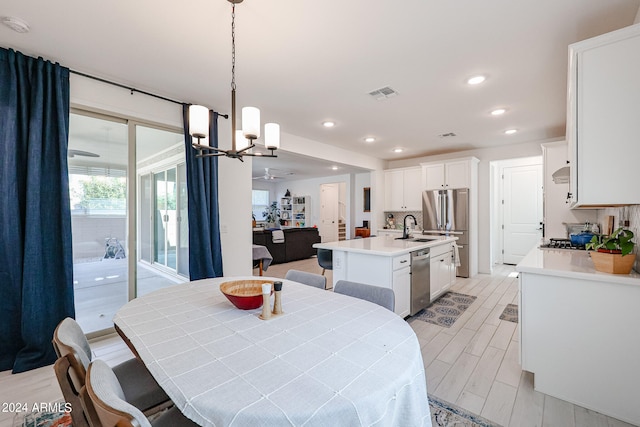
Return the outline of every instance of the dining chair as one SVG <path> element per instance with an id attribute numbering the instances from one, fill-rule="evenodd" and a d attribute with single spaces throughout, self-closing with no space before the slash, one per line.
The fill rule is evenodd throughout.
<path id="1" fill-rule="evenodd" d="M 174 406 L 150 420 L 140 410 L 127 401 L 120 382 L 112 369 L 103 360 L 97 359 L 90 363 L 87 372 L 85 385 L 83 392 L 89 399 L 85 399 L 85 405 L 91 405 L 99 423 L 103 427 L 191 427 L 198 425 L 186 417 Z"/>
<path id="2" fill-rule="evenodd" d="M 343 280 L 339 280 L 334 287 L 334 292 L 369 301 L 379 305 L 393 312 L 395 308 L 395 295 L 392 289 L 386 288 L 360 283 Z"/>
<path id="3" fill-rule="evenodd" d="M 81 389 L 76 388 L 77 382 L 71 377 L 75 375 L 75 369 L 71 366 L 78 361 L 72 354 L 67 354 L 58 358 L 54 364 L 54 371 L 64 398 L 67 403 L 71 405 L 72 410 L 70 414 L 72 421 L 74 427 L 91 427 L 89 414 L 87 414 L 82 402 L 81 393 Z"/>
<path id="4" fill-rule="evenodd" d="M 326 270 L 332 270 L 332 250 L 328 249 L 324 249 L 318 248 L 317 251 L 317 257 L 320 267 L 322 267 L 322 274 L 323 276 Z"/>
<path id="5" fill-rule="evenodd" d="M 285 279 L 301 283 L 318 288 L 322 289 L 326 289 L 326 277 L 317 274 L 305 272 L 297 270 L 290 270 L 285 274 Z"/>
<path id="6" fill-rule="evenodd" d="M 61 362 L 56 374 L 66 401 L 78 401 L 81 388 L 85 385 L 86 371 L 92 360 L 92 354 L 90 346 L 79 324 L 71 318 L 64 318 L 55 329 L 52 342 L 59 359 L 68 356 L 68 373 L 63 372 L 67 362 Z M 135 357 L 117 365 L 113 369 L 122 386 L 126 400 L 140 410 L 149 415 L 157 412 L 171 405 L 171 401 L 165 392 L 158 384 L 141 361 Z"/>

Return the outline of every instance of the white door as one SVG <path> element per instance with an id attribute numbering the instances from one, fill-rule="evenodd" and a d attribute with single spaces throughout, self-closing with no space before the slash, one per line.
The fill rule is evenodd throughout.
<path id="1" fill-rule="evenodd" d="M 338 241 L 338 212 L 339 184 L 336 183 L 332 184 L 322 184 L 320 187 L 320 225 L 319 232 L 322 242 L 331 242 Z"/>
<path id="2" fill-rule="evenodd" d="M 527 165 L 523 166 L 505 167 L 503 171 L 503 245 L 504 251 L 503 262 L 507 264 L 517 264 L 535 246 L 539 243 L 542 236 L 541 224 L 543 217 L 543 178 L 542 165 Z"/>

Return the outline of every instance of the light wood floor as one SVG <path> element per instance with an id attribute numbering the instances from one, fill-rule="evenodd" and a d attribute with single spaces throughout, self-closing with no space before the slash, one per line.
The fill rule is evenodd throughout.
<path id="1" fill-rule="evenodd" d="M 421 344 L 429 393 L 505 426 L 622 427 L 631 425 L 535 391 L 532 375 L 521 370 L 518 361 L 518 341 L 517 324 L 498 319 L 507 303 L 517 303 L 517 279 L 511 266 L 498 266 L 493 275 L 479 275 L 470 279 L 458 278 L 451 290 L 478 297 L 451 328 L 445 328 L 415 319 L 408 319 Z M 0 372 L 0 403 L 21 402 L 31 406 L 35 403 L 56 401 L 62 398 L 51 366 L 12 376 L 8 371 Z M 114 365 L 134 356 L 117 335 L 92 341 L 92 348 L 96 356 Z M 264 275 L 283 278 L 290 268 L 319 274 L 321 270 L 315 258 L 271 266 Z M 14 414 L 0 409 L 0 427 L 12 426 Z M 331 271 L 325 273 L 331 284 Z"/>

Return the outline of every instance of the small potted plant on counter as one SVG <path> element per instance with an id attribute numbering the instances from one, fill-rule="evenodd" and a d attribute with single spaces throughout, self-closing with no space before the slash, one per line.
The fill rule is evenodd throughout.
<path id="1" fill-rule="evenodd" d="M 632 241 L 634 234 L 631 230 L 620 227 L 609 235 L 594 235 L 589 243 L 586 244 L 586 249 L 591 251 L 590 255 L 594 263 L 596 270 L 603 272 L 617 274 L 629 274 L 633 267 L 636 256 L 633 252 L 636 243 Z"/>

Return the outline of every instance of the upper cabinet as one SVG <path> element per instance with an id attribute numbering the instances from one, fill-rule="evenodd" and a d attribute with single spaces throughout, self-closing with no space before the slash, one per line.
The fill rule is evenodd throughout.
<path id="1" fill-rule="evenodd" d="M 639 24 L 574 44 L 569 47 L 568 106 L 567 129 L 571 175 L 568 198 L 573 207 L 589 207 L 640 204 L 640 193 L 637 189 L 640 173 L 638 162 L 640 155 L 640 122 L 638 114 L 640 106 L 640 25 Z"/>
<path id="2" fill-rule="evenodd" d="M 391 169 L 385 171 L 385 211 L 419 211 L 422 209 L 421 202 L 421 189 L 422 172 L 420 167 L 413 168 Z"/>
<path id="3" fill-rule="evenodd" d="M 467 158 L 465 159 L 453 160 L 434 163 L 422 163 L 423 173 L 423 186 L 425 190 L 468 188 L 472 187 L 471 179 L 473 166 L 479 161 L 474 158 Z"/>

